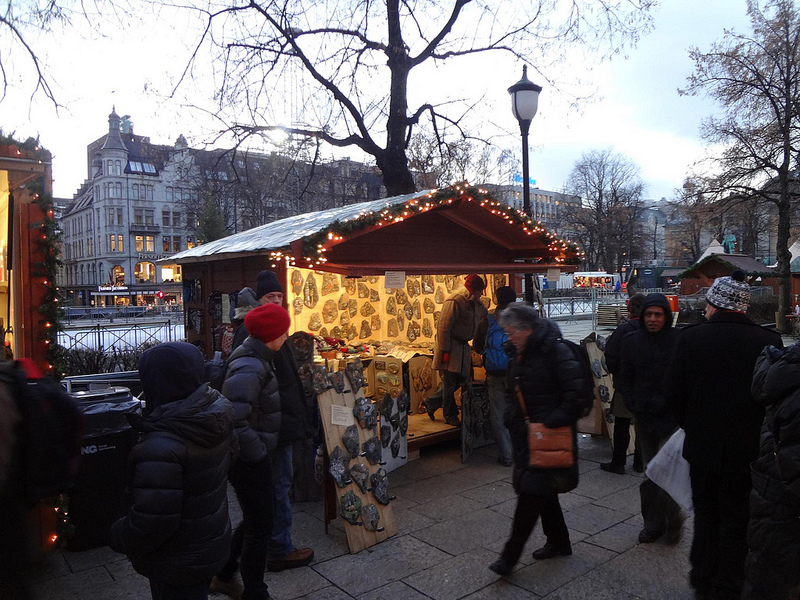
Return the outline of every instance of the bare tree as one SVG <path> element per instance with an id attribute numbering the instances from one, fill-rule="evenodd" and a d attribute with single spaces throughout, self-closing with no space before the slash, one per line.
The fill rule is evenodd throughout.
<path id="1" fill-rule="evenodd" d="M 436 102 L 428 90 L 417 104 L 410 103 L 411 75 L 426 66 L 440 68 L 481 53 L 496 52 L 533 65 L 545 77 L 541 70 L 577 44 L 604 57 L 618 53 L 650 28 L 652 0 L 536 0 L 512 3 L 495 0 L 453 0 L 447 3 L 429 0 L 419 2 L 352 0 L 344 2 L 302 0 L 270 2 L 256 0 L 221 6 L 210 0 L 201 8 L 207 25 L 184 78 L 203 66 L 200 49 L 210 48 L 219 83 L 217 115 L 241 139 L 276 130 L 314 137 L 335 147 L 356 147 L 374 158 L 390 195 L 414 191 L 415 185 L 405 150 L 416 127 L 425 127 L 435 137 L 450 129 L 464 134 L 463 120 L 479 99 Z M 284 123 L 287 103 L 303 112 L 291 115 L 294 122 Z M 229 115 L 230 107 L 238 107 L 244 114 Z"/>
<path id="2" fill-rule="evenodd" d="M 675 190 L 675 196 L 668 204 L 672 224 L 671 231 L 675 247 L 681 249 L 681 258 L 688 264 L 692 264 L 700 258 L 704 250 L 701 244 L 703 233 L 709 230 L 710 224 L 714 222 L 714 216 L 719 210 L 719 206 L 711 194 L 706 193 L 705 185 L 701 177 L 686 177 L 682 188 Z"/>
<path id="3" fill-rule="evenodd" d="M 792 212 L 798 196 L 797 181 L 800 115 L 800 18 L 793 0 L 747 0 L 751 32 L 747 35 L 726 31 L 721 42 L 713 44 L 707 53 L 695 48 L 689 52 L 696 68 L 683 93 L 704 93 L 721 105 L 722 115 L 707 120 L 702 130 L 710 145 L 723 148 L 713 163 L 716 173 L 709 190 L 719 198 L 731 195 L 742 198 L 760 198 L 776 205 L 778 222 L 776 248 L 780 289 L 778 307 L 778 330 L 787 331 L 786 315 L 790 308 L 790 263 L 789 242 Z"/>
<path id="4" fill-rule="evenodd" d="M 631 261 L 642 256 L 643 231 L 640 219 L 643 210 L 642 199 L 643 187 L 638 166 L 626 157 L 610 149 L 585 152 L 574 166 L 565 185 L 565 192 L 581 197 L 581 204 L 572 206 L 565 216 L 570 231 L 574 232 L 581 246 L 586 252 L 587 267 L 600 268 L 610 272 L 618 270 L 624 265 L 626 255 Z"/>

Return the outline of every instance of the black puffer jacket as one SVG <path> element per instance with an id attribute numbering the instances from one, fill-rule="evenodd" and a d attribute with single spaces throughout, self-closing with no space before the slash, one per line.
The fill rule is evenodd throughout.
<path id="1" fill-rule="evenodd" d="M 128 555 L 135 570 L 147 578 L 180 586 L 195 585 L 208 582 L 225 564 L 230 548 L 230 526 L 227 501 L 227 477 L 230 459 L 234 412 L 230 402 L 205 383 L 187 398 L 156 407 L 136 425 L 144 434 L 129 456 L 129 490 L 133 491 L 133 503 L 127 515 L 112 525 L 108 544 L 114 550 Z"/>
<path id="2" fill-rule="evenodd" d="M 650 294 L 644 302 L 639 329 L 627 335 L 622 342 L 622 358 L 619 376 L 614 379 L 615 386 L 622 393 L 627 407 L 635 416 L 638 423 L 663 435 L 670 435 L 677 427 L 677 422 L 663 392 L 665 374 L 679 333 L 672 326 L 672 315 L 668 299 L 662 294 Z M 652 307 L 659 307 L 666 311 L 666 324 L 660 331 L 653 333 L 647 331 L 644 319 L 645 311 Z"/>
<path id="3" fill-rule="evenodd" d="M 760 456 L 751 466 L 753 485 L 750 498 L 750 519 L 747 539 L 749 550 L 745 568 L 745 582 L 742 598 L 746 600 L 784 600 L 790 597 L 790 592 L 800 581 L 800 344 L 796 344 L 785 350 L 769 347 L 764 350 L 757 361 L 753 377 L 752 394 L 755 401 L 766 408 L 760 443 Z"/>
<path id="4" fill-rule="evenodd" d="M 274 352 L 258 339 L 248 336 L 242 344 L 231 354 L 222 393 L 234 404 L 236 419 L 236 428 L 239 449 L 238 459 L 248 462 L 258 462 L 275 451 L 281 426 L 281 405 L 279 387 L 273 362 Z"/>
<path id="5" fill-rule="evenodd" d="M 614 377 L 618 377 L 621 370 L 622 352 L 622 343 L 624 338 L 629 334 L 639 330 L 640 326 L 640 318 L 635 318 L 626 321 L 619 325 L 609 337 L 607 341 L 604 355 L 609 373 Z"/>
<path id="6" fill-rule="evenodd" d="M 297 363 L 287 340 L 275 355 L 274 363 L 279 385 L 281 408 L 281 425 L 278 444 L 282 446 L 291 444 L 297 441 L 313 437 L 316 432 L 311 426 L 311 416 L 305 400 L 305 393 L 298 372 Z"/>
<path id="7" fill-rule="evenodd" d="M 581 417 L 584 407 L 580 394 L 583 373 L 581 365 L 568 346 L 561 342 L 561 332 L 556 324 L 544 319 L 540 319 L 528 339 L 524 351 L 511 362 L 509 370 L 522 392 L 530 422 L 540 422 L 551 428 L 573 426 L 573 446 L 575 450 L 575 466 L 564 469 L 545 469 L 528 467 L 529 457 L 526 425 L 519 403 L 515 402 L 506 420 L 512 441 L 514 464 L 513 484 L 518 494 L 545 494 L 564 493 L 576 488 L 578 481 L 576 421 Z"/>

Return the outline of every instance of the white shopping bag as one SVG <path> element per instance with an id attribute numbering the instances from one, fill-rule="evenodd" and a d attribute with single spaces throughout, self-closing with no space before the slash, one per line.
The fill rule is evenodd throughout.
<path id="1" fill-rule="evenodd" d="M 648 478 L 663 489 L 685 510 L 689 511 L 693 510 L 691 487 L 688 462 L 682 456 L 685 434 L 682 428 L 676 431 L 662 447 L 656 455 L 647 465 L 646 474 Z"/>

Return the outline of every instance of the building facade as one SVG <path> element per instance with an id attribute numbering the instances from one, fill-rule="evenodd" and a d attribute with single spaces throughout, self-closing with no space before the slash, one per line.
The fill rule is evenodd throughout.
<path id="1" fill-rule="evenodd" d="M 569 237 L 573 234 L 569 229 L 565 217 L 568 211 L 580 209 L 581 203 L 580 197 L 558 192 L 549 191 L 538 188 L 530 188 L 530 206 L 532 218 L 536 221 L 540 221 L 544 227 L 562 237 Z M 524 204 L 522 184 L 508 185 L 486 185 L 493 193 L 498 200 L 522 211 Z"/>
<path id="2" fill-rule="evenodd" d="M 380 177 L 375 169 L 346 159 L 313 165 L 294 156 L 191 149 L 182 135 L 172 146 L 152 144 L 147 137 L 133 134 L 131 121 L 112 110 L 108 118 L 108 133 L 87 146 L 88 178 L 61 213 L 63 264 L 61 286 L 66 292 L 68 304 L 79 306 L 182 304 L 183 285 L 180 265 L 169 263 L 169 256 L 209 239 L 220 237 L 292 215 L 378 198 L 384 195 Z"/>

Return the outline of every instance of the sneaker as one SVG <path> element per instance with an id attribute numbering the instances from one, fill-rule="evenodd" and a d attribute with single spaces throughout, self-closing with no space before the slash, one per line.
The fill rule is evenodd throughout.
<path id="1" fill-rule="evenodd" d="M 505 577 L 511 574 L 514 566 L 508 564 L 507 561 L 501 558 L 490 564 L 488 568 L 497 574 Z"/>
<path id="2" fill-rule="evenodd" d="M 243 592 L 244 588 L 242 584 L 235 580 L 224 581 L 215 576 L 214 575 L 209 586 L 209 591 L 223 594 L 238 600 Z"/>
<path id="3" fill-rule="evenodd" d="M 267 566 L 267 570 L 271 572 L 278 572 L 287 569 L 291 569 L 306 566 L 314 559 L 314 551 L 310 548 L 295 548 L 292 552 L 280 558 L 268 561 Z"/>
<path id="4" fill-rule="evenodd" d="M 544 560 L 558 556 L 568 556 L 572 554 L 571 544 L 567 543 L 566 545 L 560 546 L 554 543 L 548 541 L 545 545 L 532 553 L 533 558 L 537 560 Z"/>
<path id="5" fill-rule="evenodd" d="M 664 533 L 663 531 L 659 532 L 647 530 L 646 528 L 641 530 L 638 536 L 638 542 L 642 544 L 647 544 L 652 543 L 658 540 Z"/>
<path id="6" fill-rule="evenodd" d="M 606 463 L 601 463 L 600 466 L 602 470 L 613 473 L 623 475 L 625 474 L 625 469 L 624 465 L 617 464 L 612 462 L 608 462 Z"/>

